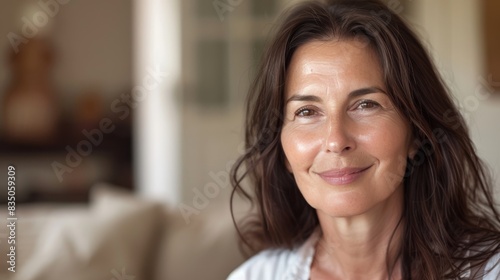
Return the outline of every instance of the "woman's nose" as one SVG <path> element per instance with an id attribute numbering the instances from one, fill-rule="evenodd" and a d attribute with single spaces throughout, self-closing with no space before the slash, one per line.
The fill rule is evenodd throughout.
<path id="1" fill-rule="evenodd" d="M 355 142 L 351 134 L 350 128 L 350 124 L 343 118 L 339 116 L 330 118 L 327 124 L 326 134 L 324 140 L 324 151 L 331 153 L 335 153 L 340 154 L 355 148 Z"/>

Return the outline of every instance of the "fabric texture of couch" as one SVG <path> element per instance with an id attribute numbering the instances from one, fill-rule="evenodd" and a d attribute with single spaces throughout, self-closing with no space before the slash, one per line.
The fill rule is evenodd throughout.
<path id="1" fill-rule="evenodd" d="M 238 248 L 236 234 L 229 212 L 228 204 L 208 210 L 186 223 L 178 210 L 159 203 L 139 198 L 127 192 L 112 187 L 100 185 L 93 188 L 89 205 L 71 205 L 35 204 L 18 207 L 16 215 L 18 218 L 16 230 L 16 273 L 7 271 L 7 227 L 0 227 L 0 252 L 2 252 L 0 268 L 0 278 L 8 280 L 61 280 L 65 279 L 80 280 L 186 280 L 194 279 L 215 280 L 225 279 L 230 272 L 245 260 Z M 6 211 L 0 211 L 0 218 L 6 222 Z"/>

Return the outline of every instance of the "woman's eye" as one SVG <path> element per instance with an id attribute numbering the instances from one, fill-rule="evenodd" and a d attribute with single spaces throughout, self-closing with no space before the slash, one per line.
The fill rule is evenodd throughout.
<path id="1" fill-rule="evenodd" d="M 364 100 L 364 101 L 359 102 L 356 107 L 356 109 L 366 110 L 373 109 L 380 107 L 381 106 L 377 103 L 373 101 L 368 100 Z"/>
<path id="2" fill-rule="evenodd" d="M 317 114 L 317 111 L 311 108 L 300 108 L 295 112 L 295 116 L 308 117 L 309 117 L 313 116 Z"/>

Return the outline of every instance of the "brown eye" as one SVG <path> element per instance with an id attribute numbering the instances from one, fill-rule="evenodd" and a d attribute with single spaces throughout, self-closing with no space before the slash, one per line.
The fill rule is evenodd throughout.
<path id="1" fill-rule="evenodd" d="M 314 109 L 305 107 L 307 108 L 301 108 L 295 112 L 295 116 L 308 117 L 310 117 L 316 115 L 317 113 Z"/>
<path id="2" fill-rule="evenodd" d="M 357 104 L 356 110 L 357 109 L 365 110 L 374 109 L 375 109 L 381 106 L 377 103 L 373 101 L 368 100 L 364 100 Z"/>

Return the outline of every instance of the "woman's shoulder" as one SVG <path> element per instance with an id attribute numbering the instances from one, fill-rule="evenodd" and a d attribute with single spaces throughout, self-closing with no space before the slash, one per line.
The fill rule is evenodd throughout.
<path id="1" fill-rule="evenodd" d="M 307 280 L 309 277 L 309 272 L 312 259 L 314 253 L 314 249 L 318 234 L 314 233 L 302 244 L 294 249 L 270 249 L 262 251 L 248 260 L 229 275 L 228 280 L 273 280 L 282 279 Z"/>

